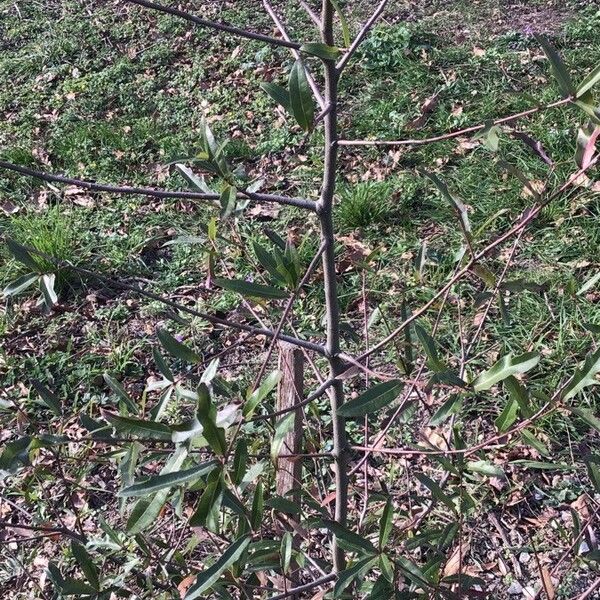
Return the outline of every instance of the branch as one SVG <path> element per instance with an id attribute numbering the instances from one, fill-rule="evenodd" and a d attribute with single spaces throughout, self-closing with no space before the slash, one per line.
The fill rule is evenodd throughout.
<path id="1" fill-rule="evenodd" d="M 319 28 L 321 27 L 321 23 L 318 16 L 308 4 L 305 0 L 299 0 L 299 3 L 316 26 Z"/>
<path id="2" fill-rule="evenodd" d="M 364 26 L 350 46 L 347 52 L 340 60 L 336 66 L 336 69 L 338 73 L 342 72 L 351 58 L 357 50 L 370 30 L 383 13 L 389 0 L 382 0 L 376 10 Z"/>
<path id="3" fill-rule="evenodd" d="M 62 527 L 53 527 L 39 526 L 20 524 L 15 524 L 4 520 L 0 520 L 0 528 L 19 529 L 31 531 L 42 532 L 49 535 L 55 534 L 56 535 L 61 535 L 72 538 L 77 541 L 85 541 L 86 538 L 82 535 L 72 530 Z"/>
<path id="4" fill-rule="evenodd" d="M 335 580 L 337 576 L 334 574 L 329 574 L 314 581 L 294 588 L 291 588 L 286 592 L 279 594 L 268 599 L 269 600 L 283 600 L 292 596 L 294 596 L 303 592 L 311 590 L 324 584 Z"/>
<path id="5" fill-rule="evenodd" d="M 269 338 L 276 338 L 294 345 L 311 350 L 326 356 L 328 351 L 322 345 L 283 334 L 277 334 L 271 330 L 235 322 L 207 314 L 185 306 L 154 293 L 143 290 L 136 286 L 130 285 L 87 269 L 74 265 L 68 261 L 60 260 L 27 246 L 21 246 L 28 252 L 41 257 L 58 267 L 68 269 L 80 274 L 99 280 L 111 286 L 127 290 L 159 302 L 175 309 L 205 320 L 213 324 L 251 333 L 255 335 L 262 335 Z"/>
<path id="6" fill-rule="evenodd" d="M 540 202 L 524 212 L 521 217 L 510 229 L 489 244 L 470 259 L 468 263 L 453 276 L 444 287 L 440 290 L 424 305 L 416 311 L 384 339 L 359 356 L 355 360 L 362 362 L 369 356 L 382 349 L 398 335 L 409 325 L 424 313 L 449 289 L 458 281 L 471 271 L 474 265 L 485 257 L 495 248 L 528 226 L 539 214 L 542 210 L 559 196 L 587 171 L 599 161 L 600 153 L 585 167 L 572 174 L 564 184 L 544 201 Z"/>
<path id="7" fill-rule="evenodd" d="M 391 140 L 341 140 L 338 142 L 340 146 L 418 146 L 447 140 L 483 130 L 490 124 L 488 122 L 432 137 L 419 139 Z M 546 105 L 539 106 L 505 117 L 499 118 L 491 122 L 492 125 L 499 125 L 517 120 L 537 113 L 541 111 L 565 105 L 572 102 L 572 98 L 568 97 Z"/>
<path id="8" fill-rule="evenodd" d="M 160 198 L 182 199 L 187 200 L 212 201 L 220 199 L 220 195 L 216 193 L 180 192 L 138 187 L 108 185 L 51 174 L 39 171 L 5 161 L 0 160 L 0 168 L 17 172 L 21 174 L 51 182 L 73 185 L 90 190 L 118 194 L 143 195 Z M 284 196 L 240 191 L 236 196 L 242 199 L 247 198 L 256 202 L 263 202 L 283 204 L 313 211 L 316 211 L 316 203 L 308 199 L 288 197 Z"/>
<path id="9" fill-rule="evenodd" d="M 123 0 L 126 2 L 138 5 L 184 19 L 193 23 L 199 26 L 230 33 L 240 37 L 264 42 L 276 46 L 298 49 L 302 46 L 300 43 L 276 38 L 263 34 L 249 31 L 233 26 L 203 19 L 184 11 L 159 4 L 146 0 Z"/>
<path id="10" fill-rule="evenodd" d="M 263 0 L 264 7 L 280 32 L 284 40 L 291 41 L 284 25 L 270 4 L 268 0 Z M 308 68 L 305 64 L 305 69 L 308 82 L 315 97 L 322 111 L 325 109 L 325 102 L 318 87 L 314 78 L 308 69 Z M 299 51 L 293 48 L 291 51 L 293 55 L 297 60 L 301 60 L 301 55 Z"/>

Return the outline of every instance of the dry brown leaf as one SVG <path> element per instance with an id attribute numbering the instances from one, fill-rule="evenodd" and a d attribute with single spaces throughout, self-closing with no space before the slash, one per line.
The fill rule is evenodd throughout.
<path id="1" fill-rule="evenodd" d="M 465 559 L 468 554 L 470 546 L 470 541 L 464 541 L 457 545 L 445 565 L 443 571 L 443 577 L 447 577 L 458 574 L 461 569 L 461 566 L 464 566 Z M 462 572 L 464 573 L 464 568 Z"/>
<path id="2" fill-rule="evenodd" d="M 544 181 L 538 180 L 532 180 L 529 182 L 529 186 L 524 186 L 521 193 L 521 197 L 526 198 L 530 198 L 534 196 L 532 192 L 531 187 L 537 194 L 541 194 L 544 192 L 546 185 Z"/>
<path id="3" fill-rule="evenodd" d="M 180 598 L 184 598 L 189 588 L 194 582 L 197 576 L 193 574 L 189 575 L 182 580 L 177 587 L 177 589 L 180 595 Z"/>

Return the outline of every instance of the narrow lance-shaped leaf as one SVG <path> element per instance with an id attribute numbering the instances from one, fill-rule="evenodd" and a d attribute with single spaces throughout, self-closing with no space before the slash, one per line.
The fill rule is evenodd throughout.
<path id="1" fill-rule="evenodd" d="M 201 358 L 200 356 L 188 347 L 179 341 L 167 331 L 163 329 L 159 329 L 157 335 L 160 342 L 168 353 L 177 358 L 190 363 L 196 363 L 200 362 Z"/>
<path id="2" fill-rule="evenodd" d="M 325 528 L 335 535 L 339 543 L 351 551 L 358 552 L 362 554 L 366 553 L 370 555 L 377 555 L 377 550 L 369 540 L 354 532 L 333 520 L 320 520 L 315 525 L 315 527 L 323 527 Z"/>
<path id="3" fill-rule="evenodd" d="M 237 485 L 241 484 L 248 467 L 248 447 L 246 442 L 244 439 L 240 439 L 237 443 L 233 461 L 232 478 L 233 482 Z"/>
<path id="4" fill-rule="evenodd" d="M 6 238 L 6 244 L 8 249 L 15 259 L 25 265 L 33 271 L 39 273 L 40 269 L 40 266 L 37 261 L 33 258 L 28 250 L 23 246 L 10 238 Z"/>
<path id="5" fill-rule="evenodd" d="M 12 282 L 5 287 L 2 293 L 5 298 L 7 297 L 16 296 L 30 287 L 34 284 L 40 279 L 40 275 L 36 273 L 29 273 L 22 276 Z"/>
<path id="6" fill-rule="evenodd" d="M 55 274 L 44 274 L 39 278 L 40 289 L 42 293 L 45 303 L 47 307 L 51 307 L 55 305 L 58 301 L 58 297 L 55 291 L 54 285 L 55 285 Z"/>
<path id="7" fill-rule="evenodd" d="M 466 207 L 462 200 L 450 192 L 445 183 L 435 174 L 420 168 L 420 172 L 431 180 L 435 185 L 443 196 L 450 204 L 454 209 L 458 217 L 460 226 L 468 246 L 470 246 L 472 240 L 471 227 Z"/>
<path id="8" fill-rule="evenodd" d="M 281 299 L 289 297 L 287 292 L 273 287 L 246 281 L 244 280 L 231 280 L 219 278 L 215 278 L 214 281 L 215 285 L 227 290 L 236 292 L 246 296 L 258 298 L 273 299 Z"/>
<path id="9" fill-rule="evenodd" d="M 535 37 L 537 42 L 539 43 L 551 64 L 552 70 L 555 77 L 564 95 L 568 97 L 569 96 L 575 95 L 575 89 L 570 76 L 560 56 L 554 47 L 550 43 L 545 36 L 537 35 Z"/>
<path id="10" fill-rule="evenodd" d="M 397 380 L 393 380 L 387 382 L 379 383 L 372 387 L 360 396 L 345 403 L 338 411 L 339 416 L 347 417 L 361 417 L 374 412 L 388 405 L 396 399 L 403 387 L 402 381 Z"/>
<path id="11" fill-rule="evenodd" d="M 585 95 L 594 86 L 600 81 L 600 63 L 587 75 L 577 88 L 576 93 L 576 97 L 579 98 Z"/>
<path id="12" fill-rule="evenodd" d="M 170 488 L 163 488 L 147 498 L 141 498 L 135 505 L 127 521 L 126 527 L 128 532 L 132 535 L 139 533 L 154 524 L 164 505 L 170 492 Z M 159 475 L 164 475 L 179 469 L 185 460 L 188 454 L 184 447 L 179 447 L 171 457 L 161 471 Z"/>
<path id="13" fill-rule="evenodd" d="M 104 380 L 112 391 L 116 394 L 119 399 L 127 406 L 129 410 L 135 414 L 139 414 L 139 408 L 120 383 L 115 379 L 106 373 L 104 373 L 103 376 Z"/>
<path id="14" fill-rule="evenodd" d="M 198 387 L 198 392 L 197 415 L 202 427 L 202 433 L 205 438 L 215 453 L 219 455 L 225 455 L 227 448 L 224 429 L 216 425 L 216 411 L 212 403 L 209 389 L 205 383 L 200 383 Z"/>
<path id="15" fill-rule="evenodd" d="M 297 60 L 294 64 L 290 73 L 289 82 L 289 86 L 290 102 L 292 113 L 298 123 L 303 130 L 308 131 L 312 129 L 314 118 L 314 100 L 308 82 L 304 66 L 301 60 Z"/>
<path id="16" fill-rule="evenodd" d="M 94 563 L 92 558 L 83 545 L 75 541 L 73 541 L 71 545 L 71 550 L 73 555 L 80 567 L 89 584 L 97 591 L 100 591 L 100 583 L 98 570 Z"/>
<path id="17" fill-rule="evenodd" d="M 310 43 L 306 43 L 301 46 L 300 51 L 315 56 L 324 60 L 328 60 L 332 61 L 337 59 L 341 54 L 340 50 L 336 47 L 317 42 L 312 42 Z"/>
<path id="18" fill-rule="evenodd" d="M 176 486 L 195 481 L 207 474 L 211 472 L 218 463 L 214 461 L 209 461 L 188 469 L 158 475 L 150 477 L 125 488 L 118 493 L 118 497 L 145 496 L 160 490 Z"/>
<path id="19" fill-rule="evenodd" d="M 282 375 L 281 371 L 277 370 L 270 373 L 264 380 L 259 387 L 250 394 L 245 403 L 243 409 L 243 413 L 244 417 L 248 418 L 253 414 L 257 407 L 278 384 Z"/>
<path id="20" fill-rule="evenodd" d="M 446 495 L 438 484 L 434 481 L 425 475 L 421 473 L 416 473 L 415 476 L 420 482 L 423 485 L 428 488 L 434 498 L 440 501 L 444 504 L 454 512 L 455 512 L 456 508 L 453 501 Z"/>
<path id="21" fill-rule="evenodd" d="M 62 411 L 60 401 L 56 395 L 40 382 L 36 380 L 32 380 L 32 385 L 43 401 L 53 413 L 57 416 L 61 416 Z"/>
<path id="22" fill-rule="evenodd" d="M 107 411 L 103 411 L 102 415 L 113 427 L 119 433 L 131 434 L 141 438 L 171 441 L 172 429 L 166 425 L 159 422 L 120 416 Z"/>
<path id="23" fill-rule="evenodd" d="M 587 356 L 585 361 L 581 368 L 576 370 L 573 376 L 562 391 L 561 396 L 561 400 L 568 400 L 574 397 L 586 387 L 599 384 L 600 383 L 595 377 L 600 371 L 600 348 L 597 351 Z"/>
<path id="24" fill-rule="evenodd" d="M 435 342 L 423 327 L 416 323 L 414 327 L 417 336 L 422 345 L 427 356 L 427 364 L 432 371 L 437 372 L 442 372 L 448 369 L 446 366 L 439 358 Z"/>
<path id="25" fill-rule="evenodd" d="M 291 108 L 289 92 L 286 88 L 277 84 L 269 82 L 260 83 L 260 86 L 276 103 L 284 108 L 289 114 L 293 116 Z"/>
<path id="26" fill-rule="evenodd" d="M 393 507 L 392 499 L 388 497 L 379 524 L 379 549 L 383 550 L 387 544 L 392 529 Z"/>
<path id="27" fill-rule="evenodd" d="M 352 566 L 340 572 L 335 585 L 333 597 L 335 598 L 339 598 L 350 584 L 357 579 L 362 578 L 373 565 L 377 562 L 378 558 L 366 557 L 352 565 Z"/>
<path id="28" fill-rule="evenodd" d="M 474 391 L 483 391 L 489 389 L 497 383 L 513 375 L 527 372 L 538 364 L 540 358 L 538 353 L 530 352 L 514 357 L 510 354 L 503 357 L 488 370 L 481 373 L 473 383 Z"/>
<path id="29" fill-rule="evenodd" d="M 337 14 L 339 19 L 342 32 L 343 41 L 346 48 L 350 46 L 351 40 L 350 35 L 350 31 L 347 20 L 339 5 L 338 0 L 330 0 Z"/>
<path id="30" fill-rule="evenodd" d="M 239 539 L 229 546 L 222 556 L 209 568 L 198 574 L 195 581 L 184 596 L 184 600 L 194 600 L 197 598 L 207 598 L 204 592 L 212 587 L 218 580 L 223 573 L 239 560 L 248 546 L 252 538 L 248 536 Z"/>
<path id="31" fill-rule="evenodd" d="M 165 379 L 171 382 L 175 382 L 175 378 L 170 368 L 166 362 L 164 358 L 155 346 L 153 349 L 153 356 L 158 369 Z"/>
<path id="32" fill-rule="evenodd" d="M 281 452 L 284 441 L 287 434 L 293 428 L 296 416 L 295 412 L 291 412 L 278 421 L 275 426 L 275 430 L 272 443 L 271 444 L 271 458 L 273 462 L 276 462 L 278 457 Z"/>

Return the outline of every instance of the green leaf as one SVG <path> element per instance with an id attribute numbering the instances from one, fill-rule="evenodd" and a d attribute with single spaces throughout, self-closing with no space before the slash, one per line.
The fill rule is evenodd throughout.
<path id="1" fill-rule="evenodd" d="M 265 501 L 265 505 L 266 505 L 273 509 L 286 514 L 301 514 L 302 510 L 300 506 L 289 500 L 281 496 L 273 496 Z"/>
<path id="2" fill-rule="evenodd" d="M 340 56 L 341 52 L 339 48 L 316 42 L 317 43 L 306 43 L 301 46 L 300 51 L 324 60 L 335 61 Z"/>
<path id="3" fill-rule="evenodd" d="M 33 258 L 28 250 L 23 246 L 10 238 L 6 238 L 6 244 L 9 251 L 15 259 L 23 264 L 33 271 L 39 274 L 40 266 L 37 261 Z"/>
<path id="4" fill-rule="evenodd" d="M 518 403 L 515 400 L 511 398 L 506 404 L 503 410 L 499 416 L 495 420 L 495 425 L 499 432 L 503 432 L 507 431 L 517 418 L 519 407 Z"/>
<path id="5" fill-rule="evenodd" d="M 467 470 L 473 472 L 485 475 L 490 477 L 507 478 L 502 468 L 487 461 L 481 460 L 479 461 L 475 461 L 467 462 L 466 467 Z"/>
<path id="6" fill-rule="evenodd" d="M 479 392 L 490 389 L 495 384 L 513 375 L 527 372 L 538 364 L 540 358 L 538 353 L 530 352 L 514 357 L 510 354 L 503 357 L 488 370 L 481 373 L 473 383 L 474 390 Z"/>
<path id="7" fill-rule="evenodd" d="M 334 598 L 339 598 L 347 587 L 354 581 L 359 578 L 363 578 L 370 568 L 377 562 L 378 558 L 367 557 L 360 560 L 348 568 L 339 573 L 334 589 Z"/>
<path id="8" fill-rule="evenodd" d="M 456 413 L 462 405 L 463 397 L 458 394 L 450 396 L 436 412 L 430 420 L 429 423 L 430 426 L 435 426 L 439 425 L 448 419 L 451 415 Z"/>
<path id="9" fill-rule="evenodd" d="M 233 461 L 232 477 L 232 481 L 237 485 L 241 484 L 248 467 L 248 447 L 246 441 L 242 437 L 237 443 Z"/>
<path id="10" fill-rule="evenodd" d="M 597 431 L 600 432 L 600 419 L 591 412 L 590 411 L 578 408 L 568 408 L 571 412 L 579 417 L 583 420 L 590 426 Z"/>
<path id="11" fill-rule="evenodd" d="M 243 413 L 244 417 L 248 418 L 252 416 L 257 407 L 278 384 L 281 379 L 282 373 L 278 370 L 272 372 L 265 378 L 261 384 L 247 399 L 243 408 Z"/>
<path id="12" fill-rule="evenodd" d="M 527 418 L 533 416 L 534 412 L 531 407 L 529 400 L 529 395 L 526 388 L 513 376 L 510 376 L 504 380 L 503 385 L 508 391 L 511 397 L 518 405 L 522 415 Z"/>
<path id="13" fill-rule="evenodd" d="M 589 455 L 584 461 L 586 465 L 588 476 L 597 493 L 600 493 L 600 458 L 596 455 Z"/>
<path id="14" fill-rule="evenodd" d="M 431 180 L 438 189 L 442 195 L 450 204 L 454 209 L 458 217 L 461 229 L 468 244 L 470 244 L 472 240 L 470 223 L 466 206 L 465 205 L 460 198 L 451 193 L 445 183 L 435 174 L 427 171 L 423 169 L 419 169 L 420 172 Z"/>
<path id="15" fill-rule="evenodd" d="M 159 329 L 157 333 L 160 342 L 168 353 L 177 358 L 190 363 L 197 363 L 201 361 L 201 357 L 188 347 L 180 342 L 167 331 L 163 329 Z"/>
<path id="16" fill-rule="evenodd" d="M 301 60 L 297 60 L 294 64 L 290 73 L 289 82 L 289 88 L 291 111 L 297 122 L 304 131 L 309 131 L 313 128 L 314 114 L 314 100 L 307 80 L 305 68 Z"/>
<path id="17" fill-rule="evenodd" d="M 221 288 L 238 293 L 242 295 L 256 298 L 275 299 L 282 299 L 288 297 L 288 292 L 273 287 L 246 281 L 244 280 L 230 280 L 218 278 L 214 278 L 214 283 Z"/>
<path id="18" fill-rule="evenodd" d="M 103 416 L 114 428 L 119 433 L 132 434 L 145 439 L 153 439 L 171 441 L 172 429 L 168 426 L 162 423 L 134 418 L 126 417 L 103 411 Z"/>
<path id="19" fill-rule="evenodd" d="M 600 81 L 600 65 L 599 65 L 590 72 L 578 86 L 576 92 L 576 97 L 579 98 L 587 93 L 595 85 Z"/>
<path id="20" fill-rule="evenodd" d="M 289 93 L 287 89 L 277 84 L 268 82 L 260 83 L 260 86 L 277 104 L 281 106 L 290 114 L 292 114 L 292 112 Z"/>
<path id="21" fill-rule="evenodd" d="M 89 584 L 97 591 L 100 591 L 100 583 L 98 570 L 93 561 L 93 560 L 83 545 L 75 541 L 71 542 L 71 551 L 73 555 L 80 567 Z"/>
<path id="22" fill-rule="evenodd" d="M 228 184 L 223 190 L 221 194 L 220 199 L 221 210 L 220 215 L 222 219 L 225 219 L 235 212 L 237 200 L 237 188 Z"/>
<path id="23" fill-rule="evenodd" d="M 150 498 L 141 498 L 135 505 L 127 521 L 126 528 L 131 535 L 135 535 L 153 525 L 158 517 L 167 499 L 170 492 L 170 488 L 164 488 L 154 493 Z M 175 452 L 170 458 L 162 470 L 159 475 L 165 475 L 171 472 L 176 471 L 181 467 L 188 454 L 186 448 L 180 447 Z"/>
<path id="24" fill-rule="evenodd" d="M 169 488 L 197 480 L 207 474 L 211 472 L 218 463 L 214 460 L 212 460 L 188 469 L 168 473 L 149 477 L 123 489 L 117 494 L 119 497 L 144 496 L 166 488 Z"/>
<path id="25" fill-rule="evenodd" d="M 282 538 L 280 551 L 281 559 L 281 564 L 283 573 L 286 574 L 289 572 L 292 554 L 292 549 L 293 537 L 290 532 L 286 532 Z"/>
<path id="26" fill-rule="evenodd" d="M 370 593 L 367 600 L 389 600 L 396 597 L 394 594 L 394 589 L 391 583 L 387 579 L 384 575 L 381 575 L 375 582 Z"/>
<path id="27" fill-rule="evenodd" d="M 242 557 L 251 540 L 250 536 L 245 536 L 235 541 L 211 567 L 198 574 L 194 583 L 188 590 L 184 598 L 186 600 L 194 600 L 197 598 L 208 598 L 202 593 L 211 588 L 217 582 L 221 575 Z"/>
<path id="28" fill-rule="evenodd" d="M 392 499 L 388 496 L 379 524 L 379 549 L 383 550 L 387 544 L 392 529 L 393 521 L 393 506 Z"/>
<path id="29" fill-rule="evenodd" d="M 454 512 L 456 511 L 456 507 L 453 501 L 446 495 L 438 484 L 434 481 L 425 475 L 421 473 L 416 473 L 415 476 L 419 481 L 423 485 L 430 490 L 434 498 L 440 501 L 444 504 Z"/>
<path id="30" fill-rule="evenodd" d="M 205 438 L 215 453 L 222 456 L 227 452 L 227 445 L 225 435 L 225 430 L 216 424 L 216 410 L 212 403 L 209 389 L 205 383 L 200 383 L 197 392 L 198 397 L 197 406 L 197 416 L 202 426 L 202 433 Z"/>
<path id="31" fill-rule="evenodd" d="M 217 531 L 219 523 L 219 514 L 221 509 L 224 492 L 223 480 L 219 472 L 217 477 L 209 481 L 200 499 L 197 507 L 189 522 L 189 526 L 203 526 L 212 531 Z"/>
<path id="32" fill-rule="evenodd" d="M 128 408 L 132 413 L 137 414 L 139 413 L 139 409 L 135 402 L 129 395 L 124 388 L 117 380 L 110 376 L 106 372 L 103 375 L 104 380 L 109 387 Z"/>
<path id="33" fill-rule="evenodd" d="M 550 452 L 546 446 L 528 430 L 526 429 L 521 431 L 521 437 L 524 442 L 535 449 L 544 456 L 548 457 L 550 456 Z"/>
<path id="34" fill-rule="evenodd" d="M 273 462 L 276 462 L 282 448 L 287 433 L 293 429 L 296 416 L 294 411 L 285 416 L 276 423 L 273 439 L 271 445 L 271 458 Z"/>
<path id="35" fill-rule="evenodd" d="M 32 380 L 31 383 L 34 388 L 42 400 L 55 415 L 60 417 L 62 413 L 61 405 L 60 401 L 56 395 L 40 382 L 37 380 Z"/>
<path id="36" fill-rule="evenodd" d="M 402 382 L 398 380 L 393 380 L 377 384 L 365 392 L 360 396 L 345 403 L 338 411 L 339 416 L 347 417 L 361 417 L 374 412 L 388 405 L 396 399 L 403 387 Z"/>
<path id="37" fill-rule="evenodd" d="M 58 302 L 58 298 L 54 288 L 55 280 L 55 274 L 44 274 L 39 278 L 40 287 L 46 306 L 50 308 Z"/>
<path id="38" fill-rule="evenodd" d="M 400 556 L 396 558 L 396 562 L 400 571 L 408 578 L 416 584 L 427 587 L 431 586 L 431 581 L 427 575 L 414 563 L 403 557 Z"/>
<path id="39" fill-rule="evenodd" d="M 350 31 L 347 20 L 339 5 L 338 0 L 330 0 L 339 18 L 340 24 L 342 31 L 342 35 L 345 47 L 347 48 L 351 45 Z"/>
<path id="40" fill-rule="evenodd" d="M 156 364 L 159 371 L 168 381 L 173 382 L 176 380 L 170 368 L 161 354 L 155 346 L 153 349 L 153 356 Z"/>
<path id="41" fill-rule="evenodd" d="M 40 275 L 36 273 L 29 273 L 20 277 L 6 286 L 2 293 L 4 298 L 15 296 L 27 289 L 37 282 L 40 278 Z"/>
<path id="42" fill-rule="evenodd" d="M 192 186 L 198 190 L 203 193 L 214 193 L 206 183 L 203 176 L 198 176 L 189 168 L 185 165 L 180 163 L 175 163 L 175 167 L 180 173 Z"/>
<path id="43" fill-rule="evenodd" d="M 349 550 L 354 552 L 358 552 L 362 554 L 366 553 L 370 555 L 377 555 L 377 550 L 369 540 L 356 533 L 351 531 L 344 526 L 332 520 L 324 519 L 316 522 L 314 526 L 320 528 L 325 528 L 337 537 L 338 542 Z"/>
<path id="44" fill-rule="evenodd" d="M 258 531 L 261 527 L 264 508 L 264 494 L 262 481 L 258 481 L 256 485 L 252 503 L 250 523 L 253 530 Z"/>
<path id="45" fill-rule="evenodd" d="M 574 470 L 575 467 L 571 465 L 536 461 L 528 460 L 513 460 L 510 464 L 514 465 L 518 465 L 527 468 L 538 470 L 559 470 L 563 471 Z"/>
<path id="46" fill-rule="evenodd" d="M 546 37 L 541 35 L 536 35 L 534 39 L 539 43 L 551 64 L 553 73 L 563 93 L 566 97 L 575 95 L 575 89 L 570 76 L 560 56 L 554 47 L 550 43 Z"/>
<path id="47" fill-rule="evenodd" d="M 394 567 L 392 562 L 385 553 L 379 556 L 379 566 L 385 578 L 391 583 L 394 581 Z"/>
<path id="48" fill-rule="evenodd" d="M 561 396 L 561 400 L 568 400 L 574 397 L 586 387 L 599 384 L 600 383 L 594 376 L 600 372 L 600 348 L 597 351 L 587 356 L 585 361 L 581 368 L 576 370 L 573 376 L 562 391 Z"/>
<path id="49" fill-rule="evenodd" d="M 442 372 L 447 370 L 446 366 L 439 358 L 435 342 L 433 339 L 423 327 L 418 324 L 414 324 L 414 329 L 417 336 L 423 347 L 427 357 L 427 364 L 430 369 L 435 372 Z"/>

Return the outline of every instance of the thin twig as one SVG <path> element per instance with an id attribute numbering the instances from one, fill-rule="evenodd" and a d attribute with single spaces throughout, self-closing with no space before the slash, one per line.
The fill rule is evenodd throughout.
<path id="1" fill-rule="evenodd" d="M 187 20 L 199 26 L 208 28 L 233 34 L 237 36 L 267 43 L 271 45 L 299 49 L 302 44 L 295 42 L 284 40 L 263 34 L 250 31 L 222 23 L 210 21 L 180 10 L 145 0 L 123 0 L 131 4 L 135 4 Z"/>
<path id="2" fill-rule="evenodd" d="M 273 596 L 268 600 L 283 600 L 297 594 L 311 590 L 315 588 L 323 585 L 332 581 L 336 579 L 336 574 L 329 574 L 314 581 L 294 588 L 290 588 L 287 592 Z"/>
<path id="3" fill-rule="evenodd" d="M 185 306 L 159 295 L 125 283 L 90 270 L 74 265 L 70 261 L 59 260 L 31 247 L 23 246 L 29 253 L 40 256 L 60 268 L 68 269 L 80 274 L 102 281 L 110 286 L 126 290 L 154 300 L 177 310 L 205 320 L 213 324 L 251 333 L 258 336 L 262 335 L 269 338 L 275 337 L 275 331 L 231 321 L 208 314 Z M 322 345 L 283 334 L 279 334 L 276 338 L 327 356 L 327 351 Z"/>
<path id="4" fill-rule="evenodd" d="M 383 13 L 389 0 L 382 0 L 373 14 L 365 24 L 357 36 L 351 44 L 348 50 L 340 60 L 336 66 L 337 73 L 341 73 L 344 69 L 349 61 L 357 50 L 370 30 Z"/>
<path id="5" fill-rule="evenodd" d="M 289 42 L 291 40 L 283 23 L 268 0 L 263 0 L 263 5 L 266 10 L 280 32 L 284 40 Z M 316 99 L 322 111 L 325 109 L 325 101 L 314 78 L 305 64 L 305 69 L 307 80 Z M 300 52 L 296 49 L 292 47 L 291 51 L 296 60 L 302 60 Z"/>
<path id="6" fill-rule="evenodd" d="M 493 125 L 499 125 L 517 120 L 537 113 L 543 111 L 568 104 L 572 102 L 572 98 L 568 97 L 549 104 L 536 107 L 505 117 L 500 118 L 484 123 L 447 133 L 427 138 L 417 139 L 391 140 L 339 140 L 339 146 L 419 146 L 451 139 L 480 131 L 486 128 L 490 123 Z"/>
<path id="7" fill-rule="evenodd" d="M 159 190 L 141 187 L 119 186 L 98 183 L 47 173 L 5 161 L 0 161 L 0 168 L 16 172 L 45 181 L 73 185 L 89 190 L 119 194 L 142 195 L 166 199 L 174 199 L 208 201 L 215 201 L 220 198 L 220 194 L 180 191 Z M 277 203 L 315 211 L 316 203 L 308 199 L 288 197 L 274 194 L 268 194 L 240 191 L 236 196 L 241 199 L 246 198 L 256 202 Z"/>

